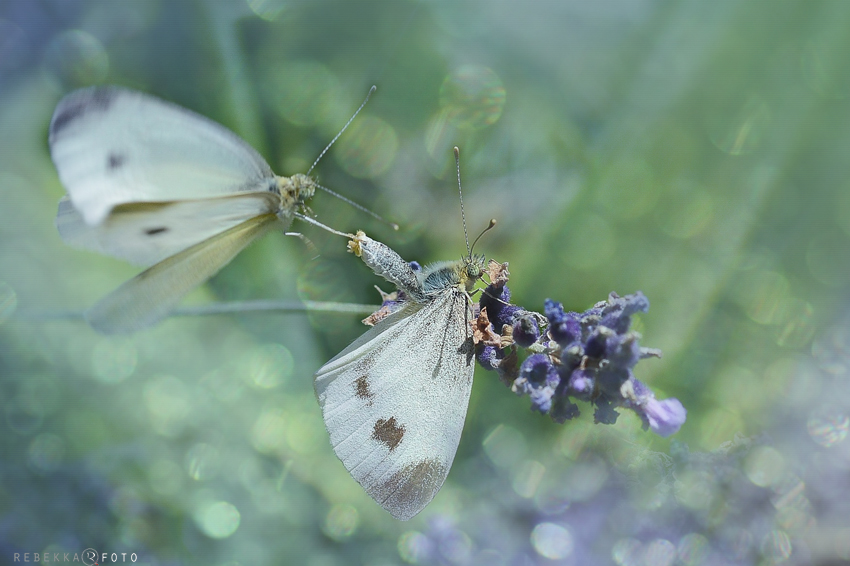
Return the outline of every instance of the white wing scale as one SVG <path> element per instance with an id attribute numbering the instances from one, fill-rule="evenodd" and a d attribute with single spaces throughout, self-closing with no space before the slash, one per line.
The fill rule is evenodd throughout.
<path id="1" fill-rule="evenodd" d="M 254 217 L 266 214 L 275 214 L 280 204 L 280 198 L 276 193 L 262 192 L 258 193 L 244 193 L 211 199 L 152 203 L 131 203 L 118 205 L 99 225 L 89 225 L 67 197 L 60 199 L 56 223 L 61 238 L 70 245 L 119 258 L 136 265 L 148 267 Z"/>
<path id="2" fill-rule="evenodd" d="M 469 334 L 467 296 L 456 288 L 450 288 L 424 305 L 410 303 L 372 328 L 319 370 L 315 377 L 315 388 L 334 451 L 354 478 L 373 498 L 397 519 L 406 520 L 414 516 L 431 501 L 445 480 L 456 452 L 466 414 L 474 370 L 473 347 Z"/>
<path id="3" fill-rule="evenodd" d="M 249 244 L 277 223 L 277 215 L 267 214 L 252 218 L 230 229 L 189 248 L 158 263 L 122 285 L 96 304 L 86 312 L 86 319 L 92 327 L 101 332 L 111 334 L 132 332 L 150 326 L 166 316 L 186 293 L 215 274 Z"/>
<path id="4" fill-rule="evenodd" d="M 51 155 L 72 202 L 88 224 L 100 224 L 115 206 L 125 203 L 203 199 L 237 192 L 267 190 L 274 175 L 265 160 L 251 147 L 230 130 L 196 113 L 148 95 L 115 87 L 92 87 L 72 92 L 60 101 L 51 120 L 49 135 Z"/>

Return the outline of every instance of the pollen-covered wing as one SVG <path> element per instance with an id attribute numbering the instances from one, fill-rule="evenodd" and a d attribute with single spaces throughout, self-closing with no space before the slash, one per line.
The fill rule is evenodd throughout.
<path id="1" fill-rule="evenodd" d="M 354 478 L 374 499 L 397 519 L 406 520 L 414 516 L 430 502 L 442 485 L 449 471 L 460 439 L 472 385 L 474 367 L 473 346 L 470 334 L 467 295 L 458 287 L 448 287 L 425 303 L 409 302 L 401 309 L 382 320 L 319 370 L 315 377 L 315 388 L 334 451 Z"/>

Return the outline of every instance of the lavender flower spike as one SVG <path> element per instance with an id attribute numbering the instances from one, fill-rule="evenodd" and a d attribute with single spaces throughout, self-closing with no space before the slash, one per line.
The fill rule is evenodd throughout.
<path id="1" fill-rule="evenodd" d="M 614 424 L 619 418 L 618 408 L 631 409 L 641 418 L 644 430 L 650 429 L 660 436 L 667 437 L 678 431 L 685 422 L 686 410 L 677 399 L 657 400 L 650 389 L 634 377 L 633 369 L 642 359 L 661 356 L 661 351 L 640 346 L 641 335 L 631 329 L 632 315 L 649 310 L 649 300 L 640 292 L 621 297 L 615 293 L 582 313 L 564 311 L 561 303 L 546 299 L 542 315 L 508 303 L 511 295 L 503 277 L 498 284 L 490 284 L 480 301 L 482 311 L 486 307 L 489 319 L 483 316 L 478 319 L 478 361 L 485 369 L 498 371 L 500 379 L 519 395 L 529 395 L 533 410 L 549 415 L 555 422 L 562 423 L 579 415 L 579 408 L 573 401 L 589 402 L 594 408 L 594 421 L 599 424 Z M 517 351 L 521 349 L 528 352 L 520 365 Z"/>

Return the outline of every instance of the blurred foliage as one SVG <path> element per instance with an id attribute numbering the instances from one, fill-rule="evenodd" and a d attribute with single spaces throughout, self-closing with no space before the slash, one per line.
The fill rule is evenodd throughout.
<path id="1" fill-rule="evenodd" d="M 850 411 L 850 319 L 846 316 L 850 279 L 850 111 L 850 4 L 841 1 L 615 0 L 596 2 L 253 0 L 188 1 L 2 0 L 0 6 L 0 431 L 0 563 L 11 563 L 15 552 L 137 552 L 140 564 L 550 564 L 834 564 L 850 562 L 850 442 L 846 441 Z M 333 455 L 312 390 L 311 374 L 363 330 L 351 315 L 256 313 L 205 318 L 173 318 L 152 330 L 122 339 L 100 337 L 79 321 L 34 321 L 37 315 L 82 310 L 136 272 L 127 264 L 63 246 L 52 223 L 63 190 L 47 152 L 47 127 L 55 102 L 75 87 L 103 83 L 123 84 L 173 101 L 222 122 L 254 145 L 280 175 L 305 171 L 375 83 L 378 93 L 317 168 L 319 181 L 402 225 L 398 233 L 322 193 L 311 203 L 320 220 L 343 231 L 361 228 L 418 262 L 457 258 L 465 252 L 450 147 L 460 145 L 467 219 L 473 233 L 495 217 L 500 225 L 479 244 L 488 257 L 510 262 L 514 301 L 538 311 L 548 296 L 579 312 L 609 294 L 643 291 L 653 306 L 639 323 L 644 345 L 663 349 L 664 359 L 642 362 L 637 375 L 663 397 L 676 396 L 688 407 L 688 422 L 670 442 L 642 432 L 637 418 L 625 413 L 614 427 L 593 426 L 591 414 L 561 427 L 534 413 L 490 374 L 479 372 L 455 466 L 435 502 L 409 524 L 395 521 L 364 494 Z M 250 248 L 188 301 L 263 298 L 377 302 L 376 277 L 345 251 L 342 239 L 299 225 L 322 253 L 316 260 L 298 239 L 273 234 Z"/>

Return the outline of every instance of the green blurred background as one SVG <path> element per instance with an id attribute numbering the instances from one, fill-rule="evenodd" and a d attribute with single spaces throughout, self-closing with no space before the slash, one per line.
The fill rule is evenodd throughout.
<path id="1" fill-rule="evenodd" d="M 81 311 L 138 271 L 126 263 L 63 246 L 54 227 L 55 205 L 64 192 L 48 154 L 47 127 L 56 101 L 76 87 L 114 82 L 179 103 L 228 126 L 259 150 L 279 174 L 303 173 L 375 83 L 377 94 L 316 169 L 319 181 L 403 226 L 398 233 L 322 193 L 311 204 L 319 220 L 341 230 L 364 229 L 412 261 L 455 259 L 465 253 L 451 147 L 460 146 L 467 222 L 476 234 L 492 216 L 500 223 L 478 246 L 488 257 L 509 262 L 514 302 L 537 311 L 548 296 L 580 311 L 614 292 L 643 291 L 653 307 L 639 322 L 643 345 L 663 349 L 664 359 L 643 361 L 636 372 L 661 398 L 677 396 L 688 409 L 688 422 L 674 438 L 673 452 L 714 453 L 725 443 L 768 434 L 771 444 L 737 466 L 744 484 L 775 492 L 777 470 L 804 478 L 811 453 L 838 457 L 848 474 L 847 298 L 850 287 L 850 4 L 845 2 L 614 0 L 599 2 L 421 1 L 373 2 L 254 0 L 186 1 L 2 0 L 0 6 L 0 473 L 0 563 L 12 563 L 13 552 L 136 551 L 144 564 L 261 564 L 536 563 L 701 564 L 674 535 L 647 535 L 611 520 L 627 504 L 637 515 L 663 508 L 700 516 L 706 546 L 736 501 L 712 477 L 654 469 L 671 442 L 643 432 L 635 415 L 623 414 L 615 426 L 595 426 L 588 406 L 579 420 L 561 426 L 531 411 L 490 373 L 478 372 L 461 445 L 448 481 L 432 504 L 409 524 L 395 521 L 364 494 L 332 453 L 310 381 L 315 370 L 364 330 L 356 315 L 257 313 L 210 317 L 173 317 L 151 330 L 124 338 L 101 337 L 80 321 L 35 321 L 40 315 Z M 269 234 L 188 299 L 190 303 L 264 298 L 376 303 L 378 278 L 346 251 L 343 239 L 297 225 L 318 246 L 318 258 L 297 239 Z M 818 505 L 799 505 L 796 523 L 764 514 L 769 540 L 755 533 L 740 564 L 850 559 L 850 518 L 817 519 Z M 551 509 L 553 500 L 564 508 L 594 502 L 608 511 L 605 535 L 585 533 Z M 438 519 L 454 525 L 456 552 L 436 558 L 421 549 Z M 632 475 L 661 490 L 626 489 L 615 501 L 601 500 L 608 478 Z M 512 516 L 500 535 L 477 530 L 478 517 Z M 658 539 L 674 546 L 673 558 L 651 554 Z"/>

